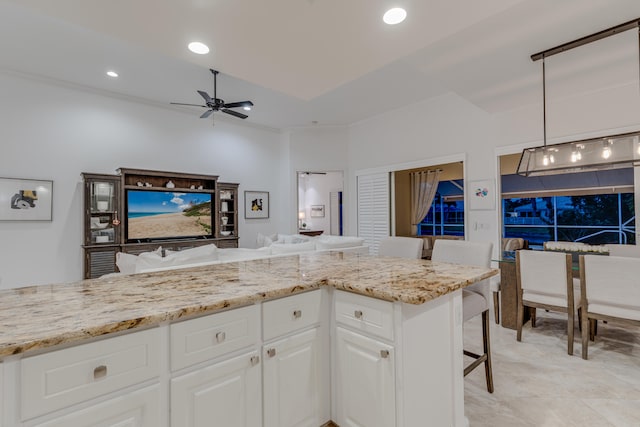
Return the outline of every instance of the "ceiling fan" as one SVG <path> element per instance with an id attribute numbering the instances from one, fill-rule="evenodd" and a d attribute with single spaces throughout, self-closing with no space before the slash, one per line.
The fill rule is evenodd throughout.
<path id="1" fill-rule="evenodd" d="M 225 103 L 223 99 L 217 98 L 217 74 L 220 73 L 216 70 L 210 69 L 210 70 L 214 77 L 214 96 L 210 97 L 208 93 L 200 90 L 197 91 L 204 100 L 206 105 L 181 103 L 170 102 L 173 105 L 196 106 L 205 108 L 209 108 L 199 118 L 207 118 L 212 115 L 214 111 L 221 111 L 228 114 L 243 119 L 245 119 L 249 116 L 230 109 L 235 108 L 244 107 L 246 108 L 255 105 L 250 101 L 243 101 L 239 102 Z"/>

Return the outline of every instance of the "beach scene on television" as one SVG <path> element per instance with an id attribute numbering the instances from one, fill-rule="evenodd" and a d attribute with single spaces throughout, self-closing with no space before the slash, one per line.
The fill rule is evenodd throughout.
<path id="1" fill-rule="evenodd" d="M 127 198 L 128 239 L 143 239 L 183 237 L 207 236 L 212 234 L 211 225 L 211 194 L 203 193 L 189 193 L 142 191 L 128 191 Z"/>

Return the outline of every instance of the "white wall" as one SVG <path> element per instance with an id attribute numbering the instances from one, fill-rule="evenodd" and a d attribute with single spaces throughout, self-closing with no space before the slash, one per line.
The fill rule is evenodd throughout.
<path id="1" fill-rule="evenodd" d="M 398 170 L 444 163 L 451 161 L 465 160 L 465 180 L 495 179 L 495 159 L 492 147 L 495 133 L 491 116 L 453 93 L 445 95 L 378 116 L 351 126 L 349 142 L 349 178 L 347 182 L 351 192 L 355 194 L 356 174 L 364 170 Z M 469 238 L 473 240 L 496 240 L 497 216 L 495 211 L 467 211 L 467 229 Z M 348 220 L 351 225 L 356 224 L 356 207 L 354 199 L 348 202 Z M 475 223 L 482 224 L 482 228 L 475 229 L 468 226 Z"/>
<path id="2" fill-rule="evenodd" d="M 296 180 L 297 172 L 307 171 L 316 172 L 339 172 L 343 178 L 347 176 L 348 158 L 347 160 L 348 132 L 347 127 L 316 127 L 314 128 L 300 129 L 289 132 L 290 152 L 290 164 L 289 175 L 292 179 L 290 192 L 294 195 L 298 192 L 298 200 L 302 201 L 305 197 L 305 192 L 296 187 Z M 289 232 L 297 230 L 298 206 L 294 197 L 287 215 L 290 222 Z M 328 221 L 329 202 L 317 204 L 325 204 L 325 217 Z M 348 192 L 343 187 L 343 200 L 349 200 Z M 327 222 L 327 228 L 323 228 L 328 234 L 329 230 Z M 306 220 L 310 220 L 308 211 Z"/>
<path id="3" fill-rule="evenodd" d="M 240 183 L 240 247 L 254 247 L 256 232 L 275 232 L 286 227 L 287 206 L 291 205 L 290 179 L 288 175 L 289 153 L 287 138 L 278 132 L 234 124 L 230 121 L 217 120 L 215 127 L 195 114 L 188 114 L 75 89 L 0 73 L 0 116 L 2 120 L 2 148 L 0 156 L 0 176 L 54 180 L 53 222 L 0 222 L 0 288 L 78 280 L 82 277 L 82 188 L 80 172 L 89 172 L 114 174 L 117 168 L 124 167 L 219 175 L 221 181 Z M 246 189 L 270 191 L 270 218 L 265 220 L 244 220 L 243 193 Z"/>

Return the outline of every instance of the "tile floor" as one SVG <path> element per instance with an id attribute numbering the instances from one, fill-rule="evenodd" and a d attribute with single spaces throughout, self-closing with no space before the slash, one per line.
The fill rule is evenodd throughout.
<path id="1" fill-rule="evenodd" d="M 478 367 L 465 378 L 465 413 L 472 427 L 640 427 L 640 327 L 625 327 L 599 322 L 597 340 L 589 343 L 589 361 L 581 359 L 581 339 L 576 326 L 573 357 L 567 354 L 566 315 L 538 310 L 538 320 L 535 330 L 527 323 L 523 329 L 522 342 L 516 342 L 516 331 L 504 328 L 491 321 L 491 338 L 495 392 L 487 393 L 483 367 Z M 465 324 L 465 348 L 479 352 L 481 348 L 481 324 L 479 316 Z M 471 360 L 465 357 L 465 364 Z"/>

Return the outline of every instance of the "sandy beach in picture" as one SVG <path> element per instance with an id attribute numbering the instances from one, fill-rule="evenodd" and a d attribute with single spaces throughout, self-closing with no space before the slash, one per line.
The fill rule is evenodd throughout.
<path id="1" fill-rule="evenodd" d="M 211 219 L 210 215 L 193 216 L 187 216 L 183 213 L 169 213 L 167 214 L 162 214 L 130 218 L 128 221 L 128 238 L 133 239 L 170 237 L 179 236 L 193 236 L 206 235 L 210 234 L 211 224 Z"/>

